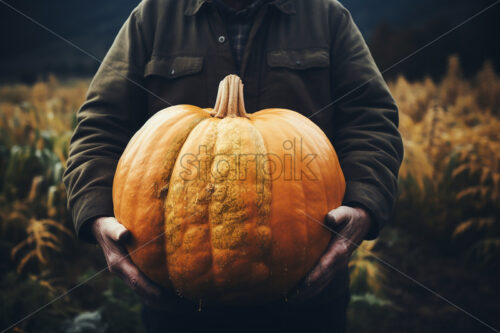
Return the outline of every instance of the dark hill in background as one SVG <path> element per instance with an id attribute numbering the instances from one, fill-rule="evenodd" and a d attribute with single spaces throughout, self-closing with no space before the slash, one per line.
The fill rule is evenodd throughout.
<path id="1" fill-rule="evenodd" d="M 440 78 L 446 69 L 446 62 L 450 54 L 458 54 L 461 62 L 463 71 L 466 76 L 474 75 L 483 65 L 486 60 L 491 60 L 497 71 L 500 71 L 500 45 L 499 41 L 500 25 L 500 4 L 496 5 L 463 25 L 455 29 L 461 23 L 495 2 L 490 0 L 431 0 L 409 1 L 399 1 L 399 11 L 394 13 L 392 20 L 389 16 L 383 17 L 383 9 L 373 15 L 380 18 L 368 31 L 367 39 L 374 57 L 381 70 L 388 68 L 448 31 L 454 30 L 425 49 L 396 66 L 384 75 L 390 77 L 401 72 L 411 79 L 416 79 L 428 74 L 436 78 Z"/>
<path id="2" fill-rule="evenodd" d="M 379 66 L 383 70 L 493 2 L 492 0 L 343 0 L 343 4 L 349 9 L 368 42 Z M 31 81 L 47 73 L 54 73 L 60 76 L 91 76 L 97 68 L 97 62 L 73 47 L 55 37 L 0 3 L 0 81 L 15 80 Z M 8 0 L 7 2 L 100 59 L 104 56 L 119 28 L 134 7 L 138 4 L 139 0 L 108 0 L 104 1 L 92 0 Z M 465 25 L 426 50 L 388 72 L 388 77 L 397 73 L 403 73 L 414 79 L 429 73 L 436 77 L 442 74 L 447 56 L 451 53 L 459 53 L 466 74 L 474 73 L 488 57 L 493 60 L 498 70 L 500 59 L 500 53 L 498 40 L 500 11 L 500 4 Z"/>
<path id="3" fill-rule="evenodd" d="M 2 48 L 0 55 L 0 79 L 5 77 L 9 79 L 34 80 L 38 75 L 50 72 L 60 75 L 76 75 L 91 76 L 97 68 L 98 63 L 80 51 L 64 42 L 0 3 L 0 44 Z M 138 4 L 138 0 L 42 0 L 11 0 L 6 1 L 21 11 L 86 51 L 102 59 L 119 29 L 133 8 Z"/>

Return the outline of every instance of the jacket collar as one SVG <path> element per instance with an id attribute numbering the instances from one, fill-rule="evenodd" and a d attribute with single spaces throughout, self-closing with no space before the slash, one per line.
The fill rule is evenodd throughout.
<path id="1" fill-rule="evenodd" d="M 295 7 L 294 0 L 272 0 L 269 4 L 274 6 L 281 11 L 286 14 L 290 15 L 295 13 Z M 188 4 L 184 13 L 185 15 L 190 16 L 196 15 L 199 11 L 202 6 L 206 3 L 212 3 L 212 0 L 187 0 Z"/>

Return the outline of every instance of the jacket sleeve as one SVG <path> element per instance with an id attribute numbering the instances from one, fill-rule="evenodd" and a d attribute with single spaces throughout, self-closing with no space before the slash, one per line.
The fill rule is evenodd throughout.
<path id="1" fill-rule="evenodd" d="M 371 216 L 374 223 L 366 238 L 373 239 L 377 237 L 380 230 L 390 217 L 397 193 L 397 177 L 403 154 L 403 146 L 398 128 L 398 108 L 381 74 L 378 69 L 360 32 L 347 9 L 335 0 L 332 34 L 332 73 L 334 110 L 333 115 L 334 136 L 333 141 L 347 182 L 344 205 L 364 207 Z"/>
<path id="2" fill-rule="evenodd" d="M 113 216 L 112 185 L 115 169 L 122 152 L 133 134 L 143 124 L 145 115 L 146 95 L 142 88 L 144 68 L 148 52 L 148 43 L 142 22 L 143 9 L 141 4 L 132 13 L 121 29 L 91 83 L 86 100 L 77 114 L 77 125 L 71 140 L 68 162 L 63 178 L 68 193 L 68 205 L 78 237 L 83 240 L 94 241 L 88 229 L 87 221 L 102 216 Z"/>

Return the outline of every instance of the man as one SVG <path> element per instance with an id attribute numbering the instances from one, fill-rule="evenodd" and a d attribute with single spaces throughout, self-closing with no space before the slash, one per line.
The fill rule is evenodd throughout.
<path id="1" fill-rule="evenodd" d="M 111 270 L 118 275 L 145 300 L 144 319 L 149 331 L 192 331 L 200 329 L 297 331 L 302 330 L 341 332 L 345 330 L 345 312 L 349 297 L 347 263 L 352 252 L 362 240 L 375 238 L 390 214 L 397 188 L 397 175 L 403 152 L 401 140 L 397 127 L 398 111 L 393 99 L 348 11 L 336 0 L 144 0 L 133 12 L 119 33 L 90 86 L 87 100 L 78 113 L 78 124 L 72 139 L 69 159 L 64 181 L 68 190 L 68 202 L 79 238 L 100 243 Z M 132 135 L 156 112 L 171 105 L 190 104 L 205 107 L 214 106 L 219 81 L 230 73 L 239 74 L 245 85 L 246 109 L 250 112 L 270 107 L 280 107 L 295 110 L 310 118 L 322 128 L 336 148 L 347 182 L 343 206 L 331 211 L 325 218 L 325 222 L 334 232 L 330 245 L 318 264 L 288 299 L 257 307 L 211 307 L 197 311 L 198 306 L 173 295 L 168 295 L 141 273 L 126 255 L 123 245 L 128 231 L 114 218 L 111 194 L 113 177 L 118 159 Z"/>

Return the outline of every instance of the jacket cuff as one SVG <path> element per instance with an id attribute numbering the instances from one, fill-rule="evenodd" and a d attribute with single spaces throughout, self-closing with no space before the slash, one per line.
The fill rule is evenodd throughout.
<path id="1" fill-rule="evenodd" d="M 91 243 L 97 243 L 89 228 L 90 224 L 89 222 L 99 217 L 108 216 L 114 216 L 112 197 L 112 189 L 99 189 L 97 190 L 93 190 L 82 195 L 75 201 L 72 210 L 72 215 L 77 238 L 83 241 Z"/>
<path id="2" fill-rule="evenodd" d="M 365 237 L 365 240 L 372 240 L 378 237 L 380 231 L 389 217 L 392 209 L 385 201 L 384 195 L 374 186 L 369 184 L 355 181 L 346 183 L 346 191 L 344 196 L 343 205 L 354 207 L 359 207 L 365 209 L 371 218 L 371 224 L 370 229 Z"/>

